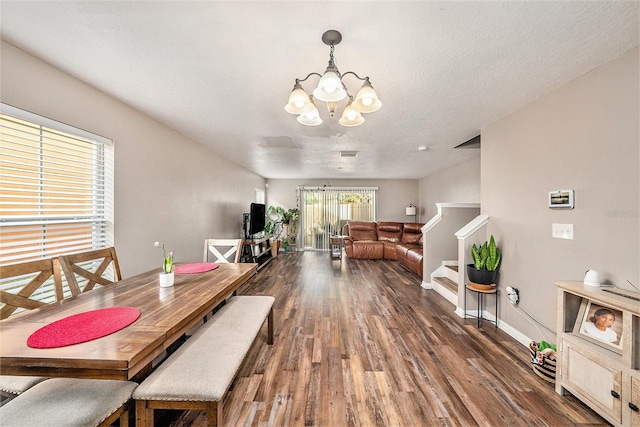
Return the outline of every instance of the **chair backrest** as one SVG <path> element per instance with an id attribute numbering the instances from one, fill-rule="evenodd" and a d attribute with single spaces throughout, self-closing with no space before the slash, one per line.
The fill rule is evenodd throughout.
<path id="1" fill-rule="evenodd" d="M 30 298 L 49 279 L 54 275 L 55 299 L 59 301 L 63 299 L 63 294 L 60 270 L 57 259 L 45 259 L 17 264 L 0 266 L 0 284 L 5 289 L 12 288 L 12 282 L 15 287 L 23 287 L 16 293 L 0 290 L 0 303 L 4 304 L 0 310 L 0 319 L 4 319 L 8 317 L 20 308 L 30 310 L 46 305 L 46 302 Z"/>
<path id="2" fill-rule="evenodd" d="M 107 248 L 74 254 L 61 256 L 58 258 L 71 292 L 74 296 L 93 289 L 97 283 L 103 286 L 105 286 L 115 283 L 103 276 L 107 268 L 112 263 L 116 281 L 122 279 L 115 248 L 111 247 Z M 80 289 L 76 275 L 87 280 L 84 289 Z M 87 268 L 87 262 L 94 266 L 99 262 L 96 268 L 92 270 Z"/>
<path id="3" fill-rule="evenodd" d="M 242 239 L 211 239 L 205 239 L 204 246 L 203 262 L 209 262 L 209 254 L 211 254 L 216 258 L 214 262 L 223 263 L 231 263 L 230 259 L 232 258 L 234 263 L 239 263 L 242 250 Z M 220 251 L 227 250 L 224 254 Z"/>

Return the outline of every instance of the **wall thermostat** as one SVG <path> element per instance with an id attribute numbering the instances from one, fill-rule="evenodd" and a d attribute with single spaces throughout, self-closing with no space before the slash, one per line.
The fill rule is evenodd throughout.
<path id="1" fill-rule="evenodd" d="M 550 191 L 548 197 L 548 208 L 574 209 L 574 190 L 558 190 L 554 191 Z"/>

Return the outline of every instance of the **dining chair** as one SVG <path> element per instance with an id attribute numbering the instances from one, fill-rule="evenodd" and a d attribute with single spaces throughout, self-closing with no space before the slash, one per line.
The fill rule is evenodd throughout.
<path id="1" fill-rule="evenodd" d="M 239 263 L 242 253 L 243 239 L 221 239 L 211 238 L 209 239 L 205 239 L 204 244 L 203 262 L 208 263 L 210 253 L 215 258 L 214 262 L 227 264 L 232 263 Z M 217 306 L 203 318 L 203 322 L 196 325 L 187 332 L 186 336 L 191 336 L 202 324 L 207 322 L 208 317 L 212 316 L 218 309 L 226 303 L 226 300 L 236 295 L 236 291 L 234 291 L 231 296 L 227 297 L 222 303 Z M 226 251 L 223 255 L 222 251 Z"/>
<path id="2" fill-rule="evenodd" d="M 63 300 L 63 294 L 61 276 L 58 260 L 54 258 L 0 266 L 0 304 L 4 304 L 0 310 L 0 319 L 6 319 L 18 310 L 29 310 L 44 306 L 49 302 Z M 0 375 L 0 396 L 12 398 L 21 394 L 33 386 L 45 380 L 44 377 Z M 51 291 L 46 289 L 52 277 L 55 293 L 51 295 Z"/>
<path id="3" fill-rule="evenodd" d="M 121 273 L 115 249 L 114 247 L 107 248 L 74 254 L 61 256 L 59 258 L 60 266 L 67 280 L 68 285 L 71 292 L 74 296 L 93 289 L 96 284 L 104 286 L 112 284 L 116 281 L 121 280 Z M 113 267 L 113 275 L 116 280 L 111 280 L 103 275 L 111 264 Z M 81 281 L 86 280 L 87 282 L 83 289 L 80 288 L 78 277 Z"/>
<path id="4" fill-rule="evenodd" d="M 63 294 L 61 277 L 57 259 L 44 259 L 16 264 L 0 266 L 0 303 L 4 304 L 0 310 L 0 319 L 4 319 L 10 316 L 18 309 L 29 310 L 43 306 L 47 304 L 47 297 L 43 298 L 43 293 L 51 293 L 46 289 L 49 279 L 53 276 L 55 295 L 49 295 L 50 302 L 63 300 Z M 36 300 L 35 295 L 39 296 Z"/>
<path id="5" fill-rule="evenodd" d="M 242 246 L 243 242 L 242 239 L 219 239 L 212 238 L 208 239 L 205 239 L 204 246 L 203 262 L 209 262 L 209 254 L 213 255 L 216 258 L 214 262 L 223 263 L 239 263 L 242 250 Z M 222 253 L 222 251 L 226 250 L 226 252 Z"/>

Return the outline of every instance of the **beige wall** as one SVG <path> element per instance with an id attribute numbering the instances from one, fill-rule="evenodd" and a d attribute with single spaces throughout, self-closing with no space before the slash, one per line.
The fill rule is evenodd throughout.
<path id="1" fill-rule="evenodd" d="M 162 259 L 161 252 L 152 245 L 157 239 L 175 252 L 177 261 L 201 261 L 203 242 L 205 237 L 240 237 L 242 212 L 247 211 L 256 187 L 264 190 L 264 179 L 221 157 L 199 144 L 95 89 L 23 52 L 3 41 L 1 46 L 0 95 L 2 102 L 113 139 L 115 148 L 115 243 L 124 277 L 161 266 Z"/>
<path id="2" fill-rule="evenodd" d="M 418 180 L 365 179 L 361 180 L 351 179 L 337 180 L 333 179 L 317 180 L 300 180 L 268 179 L 267 204 L 281 205 L 287 208 L 297 207 L 296 190 L 298 186 L 322 186 L 326 184 L 336 187 L 358 186 L 363 187 L 378 187 L 377 198 L 377 219 L 385 221 L 413 222 L 414 217 L 405 215 L 405 207 L 412 203 L 418 205 Z M 418 222 L 425 222 L 425 217 L 417 217 Z"/>
<path id="3" fill-rule="evenodd" d="M 586 269 L 597 269 L 603 277 L 624 288 L 631 289 L 626 279 L 640 287 L 639 266 L 639 182 L 639 85 L 638 48 L 614 61 L 584 75 L 482 130 L 481 193 L 482 213 L 491 216 L 487 234 L 493 234 L 502 248 L 503 258 L 500 273 L 499 287 L 514 286 L 520 289 L 521 306 L 555 331 L 556 317 L 556 291 L 553 282 L 560 279 L 582 280 Z M 501 296 L 501 319 L 531 338 L 555 341 L 553 334 L 542 335 L 507 303 L 504 291 Z M 575 189 L 575 210 L 552 210 L 547 207 L 548 192 L 560 189 Z M 569 223 L 574 225 L 574 241 L 551 238 L 551 223 Z"/>
<path id="4" fill-rule="evenodd" d="M 425 220 L 425 222 L 432 218 L 437 212 L 436 203 L 480 203 L 480 155 L 478 157 L 458 164 L 444 170 L 420 179 L 419 183 L 420 207 L 421 214 Z"/>

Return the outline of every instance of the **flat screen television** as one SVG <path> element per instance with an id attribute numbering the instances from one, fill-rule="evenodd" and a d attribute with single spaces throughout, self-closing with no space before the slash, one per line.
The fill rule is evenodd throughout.
<path id="1" fill-rule="evenodd" d="M 256 203 L 251 203 L 250 209 L 250 213 L 249 234 L 251 236 L 263 231 L 265 227 L 265 221 L 266 209 L 264 204 Z"/>

